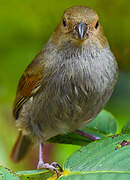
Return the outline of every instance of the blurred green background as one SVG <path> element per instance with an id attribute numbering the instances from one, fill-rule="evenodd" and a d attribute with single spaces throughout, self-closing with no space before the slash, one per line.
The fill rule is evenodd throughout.
<path id="1" fill-rule="evenodd" d="M 106 107 L 118 120 L 119 130 L 126 121 L 130 119 L 130 9 L 129 11 L 130 4 L 130 0 L 120 0 L 116 1 L 110 0 L 60 0 L 24 0 L 20 1 L 16 0 L 0 0 L 0 163 L 15 170 L 19 170 L 35 168 L 37 157 L 36 146 L 33 149 L 25 160 L 18 164 L 12 163 L 9 158 L 9 154 L 14 143 L 18 133 L 15 127 L 12 115 L 12 104 L 15 97 L 16 89 L 19 78 L 28 64 L 41 49 L 47 41 L 60 19 L 62 14 L 65 9 L 74 5 L 86 5 L 96 10 L 100 16 L 100 20 L 104 28 L 104 31 L 108 39 L 112 49 L 118 61 L 120 72 L 118 83 L 111 99 Z M 47 145 L 46 148 L 46 159 L 54 160 L 63 163 L 66 158 L 79 147 L 78 146 L 64 145 Z"/>

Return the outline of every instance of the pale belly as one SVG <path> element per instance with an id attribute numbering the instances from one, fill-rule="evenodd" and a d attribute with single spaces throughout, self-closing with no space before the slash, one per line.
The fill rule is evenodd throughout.
<path id="1" fill-rule="evenodd" d="M 80 88 L 74 87 L 76 88 L 68 89 L 70 90 L 61 88 L 63 89 L 61 91 L 57 92 L 49 90 L 46 94 L 42 91 L 32 98 L 26 103 L 24 105 L 21 113 L 20 114 L 19 118 L 17 121 L 17 126 L 22 129 L 24 129 L 24 133 L 29 135 L 41 141 L 43 140 L 44 141 L 50 138 L 59 134 L 63 134 L 69 132 L 71 132 L 81 127 L 83 127 L 91 121 L 105 105 L 112 93 L 111 89 L 105 89 L 100 93 L 96 92 L 96 90 L 92 91 L 94 92 L 88 91 L 88 92 Z"/>

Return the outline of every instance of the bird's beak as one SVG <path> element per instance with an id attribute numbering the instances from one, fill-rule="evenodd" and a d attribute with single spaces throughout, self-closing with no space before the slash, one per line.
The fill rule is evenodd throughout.
<path id="1" fill-rule="evenodd" d="M 79 25 L 76 26 L 76 30 L 78 33 L 79 38 L 82 40 L 84 39 L 84 36 L 87 30 L 87 25 L 85 23 L 81 22 L 77 24 Z"/>

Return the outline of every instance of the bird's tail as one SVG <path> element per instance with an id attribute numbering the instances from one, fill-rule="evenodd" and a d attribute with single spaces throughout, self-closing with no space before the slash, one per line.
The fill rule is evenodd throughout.
<path id="1" fill-rule="evenodd" d="M 13 160 L 11 161 L 18 162 L 22 159 L 23 159 L 26 154 L 28 151 L 32 143 L 30 138 L 27 136 L 22 134 L 22 132 L 20 132 L 15 144 L 14 145 L 14 146 L 11 153 L 10 158 Z"/>

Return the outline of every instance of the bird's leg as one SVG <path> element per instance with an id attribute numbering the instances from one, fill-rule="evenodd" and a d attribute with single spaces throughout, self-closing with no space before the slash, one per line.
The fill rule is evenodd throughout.
<path id="1" fill-rule="evenodd" d="M 60 170 L 61 173 L 63 171 L 61 167 L 58 163 L 54 162 L 50 164 L 46 163 L 44 163 L 43 158 L 43 148 L 44 144 L 42 143 L 40 143 L 39 148 L 39 159 L 38 163 L 37 168 L 38 169 L 46 168 L 52 170 L 50 171 L 56 172 L 57 176 L 59 176 L 59 173 L 57 169 L 56 170 L 57 166 Z"/>
<path id="2" fill-rule="evenodd" d="M 86 132 L 84 132 L 80 130 L 76 130 L 75 133 L 80 135 L 81 136 L 86 137 L 91 140 L 95 141 L 101 139 L 100 137 L 93 135 L 90 134 Z"/>
<path id="3" fill-rule="evenodd" d="M 40 143 L 39 148 L 39 159 L 37 167 L 37 169 L 43 168 L 42 167 L 44 163 L 43 158 L 43 143 Z"/>

